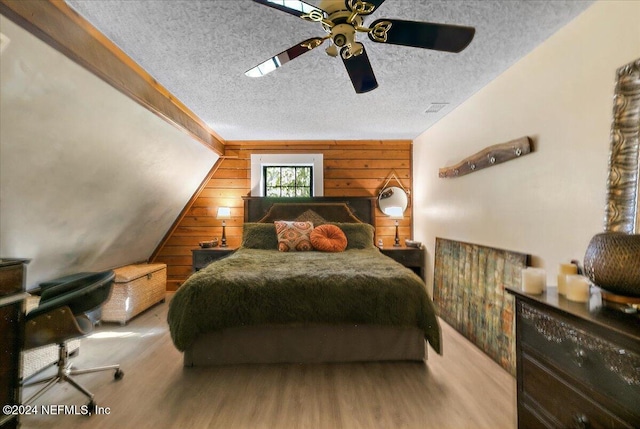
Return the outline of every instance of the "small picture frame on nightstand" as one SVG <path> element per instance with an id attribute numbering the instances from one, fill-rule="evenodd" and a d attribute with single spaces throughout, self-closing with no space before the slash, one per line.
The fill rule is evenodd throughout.
<path id="1" fill-rule="evenodd" d="M 410 239 L 405 239 L 405 246 L 408 247 L 414 248 L 418 248 L 418 249 L 422 247 L 422 243 L 418 241 L 408 240 Z"/>

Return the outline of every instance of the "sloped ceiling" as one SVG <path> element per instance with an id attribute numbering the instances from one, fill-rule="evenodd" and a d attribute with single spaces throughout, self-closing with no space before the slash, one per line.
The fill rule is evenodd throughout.
<path id="1" fill-rule="evenodd" d="M 469 47 L 459 54 L 455 54 L 373 43 L 364 35 L 358 36 L 364 43 L 380 87 L 366 94 L 355 94 L 340 58 L 327 57 L 322 46 L 298 58 L 272 73 L 260 78 L 247 78 L 243 72 L 272 56 L 308 38 L 325 35 L 320 25 L 247 0 L 188 0 L 182 1 L 126 0 L 66 0 L 70 5 L 122 49 L 226 140 L 413 139 L 591 5 L 591 1 L 570 0 L 444 1 L 387 0 L 368 18 L 368 22 L 382 17 L 463 25 L 476 27 L 476 35 Z M 438 113 L 424 113 L 430 103 L 449 103 Z M 315 6 L 325 5 L 320 1 L 310 1 Z"/>
<path id="2" fill-rule="evenodd" d="M 10 41 L 1 53 L 0 70 L 0 258 L 18 257 L 31 259 L 27 272 L 27 287 L 32 288 L 40 281 L 76 272 L 101 270 L 147 260 L 218 158 L 214 152 L 119 92 L 1 15 L 0 30 Z"/>

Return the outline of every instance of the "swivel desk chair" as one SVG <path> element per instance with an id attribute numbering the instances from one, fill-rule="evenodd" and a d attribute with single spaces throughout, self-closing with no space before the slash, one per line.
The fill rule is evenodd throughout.
<path id="1" fill-rule="evenodd" d="M 59 351 L 56 375 L 24 384 L 23 387 L 42 383 L 46 383 L 43 387 L 27 399 L 23 404 L 30 404 L 51 388 L 58 382 L 68 382 L 87 397 L 89 411 L 93 412 L 96 407 L 93 394 L 73 379 L 72 375 L 77 375 L 114 369 L 114 380 L 120 380 L 125 375 L 118 364 L 80 370 L 74 369 L 68 361 L 67 340 L 85 336 L 93 331 L 94 323 L 87 317 L 87 313 L 100 307 L 108 299 L 115 276 L 113 270 L 96 273 L 80 273 L 41 284 L 41 296 L 39 305 L 26 315 L 24 349 L 26 350 L 51 344 L 57 344 Z"/>

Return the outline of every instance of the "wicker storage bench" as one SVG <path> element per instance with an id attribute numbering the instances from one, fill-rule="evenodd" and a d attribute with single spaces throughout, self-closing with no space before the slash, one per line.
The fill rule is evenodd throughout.
<path id="1" fill-rule="evenodd" d="M 121 267 L 114 270 L 116 274 L 110 298 L 103 306 L 101 320 L 105 322 L 118 322 L 124 326 L 130 319 L 157 303 L 165 300 L 166 284 L 166 264 L 141 264 Z"/>

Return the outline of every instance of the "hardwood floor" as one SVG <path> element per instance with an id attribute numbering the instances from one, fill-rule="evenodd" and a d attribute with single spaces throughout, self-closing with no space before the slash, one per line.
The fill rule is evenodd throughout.
<path id="1" fill-rule="evenodd" d="M 444 356 L 439 356 L 430 349 L 427 363 L 377 363 L 242 365 L 204 368 L 182 368 L 182 354 L 172 345 L 166 321 L 168 303 L 153 307 L 124 326 L 103 323 L 90 338 L 83 339 L 79 356 L 72 359 L 78 368 L 120 363 L 125 375 L 121 381 L 114 381 L 112 371 L 78 376 L 77 380 L 94 393 L 99 406 L 108 408 L 109 414 L 87 416 L 68 414 L 22 416 L 22 429 L 59 427 L 72 428 L 303 428 L 492 428 L 514 428 L 516 424 L 516 380 L 469 342 L 443 322 Z M 67 384 L 59 384 L 36 401 L 37 405 L 76 405 L 78 409 L 88 401 Z M 22 393 L 26 398 L 34 388 L 30 386 Z"/>

